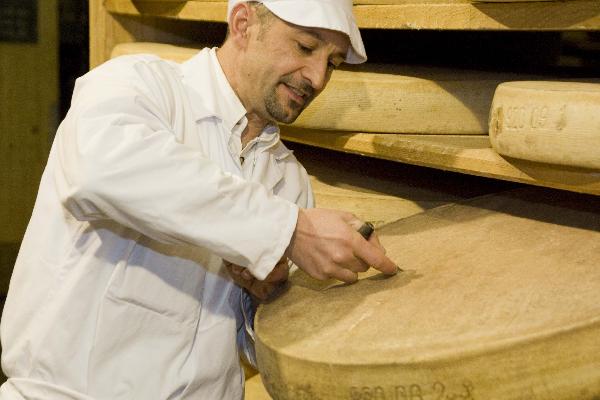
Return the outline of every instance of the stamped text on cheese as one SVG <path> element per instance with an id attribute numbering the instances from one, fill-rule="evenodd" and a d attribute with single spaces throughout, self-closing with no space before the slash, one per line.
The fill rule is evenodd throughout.
<path id="1" fill-rule="evenodd" d="M 464 381 L 461 385 L 456 385 L 450 387 L 440 381 L 424 385 L 418 384 L 409 384 L 381 387 L 383 386 L 374 386 L 350 387 L 349 400 L 476 400 L 474 393 L 474 387 L 472 383 L 468 381 Z"/>
<path id="2" fill-rule="evenodd" d="M 540 104 L 527 104 L 523 105 L 505 106 L 503 112 L 501 108 L 496 110 L 498 117 L 502 119 L 501 125 L 506 131 L 527 129 L 530 130 L 545 130 L 560 131 L 566 126 L 566 105 L 561 106 L 560 108 L 550 107 Z"/>

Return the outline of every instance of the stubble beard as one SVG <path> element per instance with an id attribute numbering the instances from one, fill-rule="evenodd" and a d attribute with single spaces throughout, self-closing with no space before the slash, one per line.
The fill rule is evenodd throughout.
<path id="1" fill-rule="evenodd" d="M 314 97 L 313 88 L 306 84 L 292 85 L 291 86 L 299 87 L 305 92 L 310 94 L 302 105 L 290 100 L 289 99 L 285 105 L 278 99 L 277 92 L 277 88 L 279 84 L 287 84 L 291 83 L 291 78 L 284 76 L 278 84 L 272 87 L 265 97 L 265 108 L 267 112 L 274 121 L 281 123 L 289 124 L 294 122 L 305 108 L 308 106 Z"/>

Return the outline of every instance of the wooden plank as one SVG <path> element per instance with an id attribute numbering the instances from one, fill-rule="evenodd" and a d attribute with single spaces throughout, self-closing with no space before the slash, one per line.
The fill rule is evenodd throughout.
<path id="1" fill-rule="evenodd" d="M 471 0 L 471 2 L 476 3 L 490 3 L 505 2 L 503 3 L 510 2 L 526 2 L 545 1 L 570 1 L 568 0 Z"/>
<path id="2" fill-rule="evenodd" d="M 436 208 L 384 227 L 378 233 L 389 257 L 406 270 L 386 279 L 374 269 L 360 275 L 357 283 L 349 285 L 336 281 L 315 281 L 299 270 L 290 277 L 291 286 L 280 298 L 259 308 L 255 321 L 258 364 L 266 387 L 275 399 L 406 399 L 591 400 L 600 397 L 600 243 L 600 198 L 538 188 L 527 188 L 482 197 L 463 203 Z"/>
<path id="3" fill-rule="evenodd" d="M 600 172 L 587 169 L 564 167 L 502 157 L 492 149 L 488 136 L 464 135 L 416 135 L 333 132 L 318 130 L 305 130 L 289 127 L 282 127 L 282 138 L 294 142 L 335 150 L 359 154 L 417 165 L 510 181 L 600 195 Z"/>
<path id="4" fill-rule="evenodd" d="M 201 43 L 207 46 L 216 46 L 223 42 L 226 30 L 225 24 L 198 24 L 192 21 L 184 21 L 166 18 L 156 18 L 153 13 L 140 13 L 137 9 L 137 3 L 128 3 L 136 11 L 128 15 L 120 15 L 111 13 L 103 6 L 104 0 L 90 0 L 90 64 L 92 68 L 109 59 L 114 48 L 119 45 L 137 42 L 153 42 L 168 43 L 181 46 L 197 46 Z M 153 3 L 160 8 L 169 5 L 163 2 Z M 176 7 L 178 3 L 170 3 Z M 160 15 L 160 11 L 155 13 Z"/>
<path id="5" fill-rule="evenodd" d="M 38 9 L 37 15 L 38 37 L 36 43 L 22 43 L 0 42 L 0 221 L 3 221 L 0 230 L 0 242 L 15 243 L 20 242 L 31 214 L 40 180 L 47 159 L 51 141 L 57 126 L 59 92 L 58 85 L 58 5 L 56 0 L 37 1 Z"/>
<path id="6" fill-rule="evenodd" d="M 113 49 L 110 55 L 110 58 L 126 55 L 137 54 L 154 54 L 164 59 L 181 63 L 187 60 L 196 54 L 202 46 L 190 47 L 185 47 L 166 44 L 141 42 L 137 42 L 133 43 L 124 43 L 116 45 Z"/>
<path id="7" fill-rule="evenodd" d="M 371 6 L 363 5 L 355 6 L 354 10 L 359 26 L 363 28 L 394 29 L 444 29 L 469 30 L 600 30 L 600 2 L 583 0 L 581 1 L 559 2 L 482 3 L 474 4 L 446 3 L 422 4 L 375 5 Z"/>
<path id="8" fill-rule="evenodd" d="M 90 48 L 90 70 L 109 59 L 111 51 L 116 44 L 135 41 L 133 33 L 129 32 L 120 22 L 103 7 L 104 0 L 89 0 L 90 26 L 90 38 L 89 42 Z"/>
<path id="9" fill-rule="evenodd" d="M 395 29 L 439 29 L 474 30 L 600 30 L 600 2 L 593 0 L 579 0 L 546 2 L 472 3 L 452 0 L 425 2 L 412 1 L 408 2 L 402 1 L 379 1 L 375 4 L 358 4 L 353 8 L 359 27 L 364 28 Z M 215 1 L 192 1 L 182 2 L 160 1 L 106 0 L 105 7 L 109 12 L 132 15 L 151 15 L 181 19 L 225 22 L 226 18 L 227 3 Z"/>
<path id="10" fill-rule="evenodd" d="M 112 0 L 105 0 L 105 9 L 116 14 L 156 16 L 189 20 L 205 21 L 222 22 L 226 22 L 227 6 L 227 2 L 180 2 L 158 1 Z"/>

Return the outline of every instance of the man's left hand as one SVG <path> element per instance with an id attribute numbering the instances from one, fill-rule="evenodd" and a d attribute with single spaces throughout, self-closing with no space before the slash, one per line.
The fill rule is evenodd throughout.
<path id="1" fill-rule="evenodd" d="M 225 265 L 230 275 L 236 284 L 244 288 L 257 300 L 261 302 L 265 301 L 275 292 L 277 288 L 287 280 L 289 275 L 289 266 L 287 257 L 283 257 L 277 264 L 269 275 L 262 281 L 255 278 L 248 269 L 225 261 Z"/>

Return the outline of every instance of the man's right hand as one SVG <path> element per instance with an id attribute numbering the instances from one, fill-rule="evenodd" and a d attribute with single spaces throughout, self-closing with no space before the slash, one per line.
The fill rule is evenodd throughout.
<path id="1" fill-rule="evenodd" d="M 398 267 L 385 254 L 385 250 L 380 244 L 376 234 L 372 234 L 369 240 L 365 240 L 356 230 L 363 224 L 357 217 L 350 213 L 334 210 L 314 208 L 315 209 L 300 209 L 295 230 L 285 254 L 300 268 L 314 278 L 321 280 L 333 278 L 349 283 L 357 281 L 357 273 L 366 271 L 370 266 L 388 275 L 392 275 L 398 272 Z"/>

